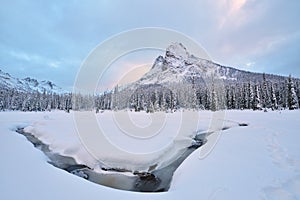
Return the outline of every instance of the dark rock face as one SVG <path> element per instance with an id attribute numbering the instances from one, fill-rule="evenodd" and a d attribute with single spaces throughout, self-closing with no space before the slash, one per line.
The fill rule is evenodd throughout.
<path id="1" fill-rule="evenodd" d="M 179 60 L 180 59 L 184 59 L 184 60 L 188 58 L 189 57 L 189 53 L 187 51 L 186 47 L 184 47 L 182 43 L 175 43 L 171 44 L 166 50 L 166 54 L 165 57 L 168 62 L 169 57 L 170 58 L 174 58 Z"/>
<path id="2" fill-rule="evenodd" d="M 135 183 L 135 188 L 137 191 L 146 192 L 155 192 L 158 187 L 160 186 L 161 180 L 153 174 L 152 173 L 144 172 L 140 173 L 140 172 L 133 173 L 138 176 L 138 178 Z"/>
<path id="3" fill-rule="evenodd" d="M 239 123 L 239 126 L 248 126 L 248 124 L 246 123 Z"/>

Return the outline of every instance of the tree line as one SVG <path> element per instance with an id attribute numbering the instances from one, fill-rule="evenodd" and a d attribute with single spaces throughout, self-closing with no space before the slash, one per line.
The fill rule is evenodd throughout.
<path id="1" fill-rule="evenodd" d="M 117 85 L 113 90 L 109 90 L 102 93 L 89 95 L 69 93 L 60 94 L 35 91 L 33 92 L 25 92 L 12 89 L 13 90 L 2 89 L 0 92 L 0 110 L 39 111 L 64 110 L 68 112 L 71 110 L 94 110 L 97 112 L 107 110 L 116 110 L 129 109 L 136 112 L 140 111 L 153 112 L 162 111 L 173 112 L 179 109 L 208 110 L 216 111 L 222 109 L 246 109 L 259 110 L 270 109 L 274 110 L 283 109 L 288 109 L 292 110 L 300 108 L 300 83 L 298 79 L 294 79 L 290 76 L 283 81 L 273 81 L 267 80 L 264 74 L 261 82 L 249 82 L 237 84 L 237 82 L 219 82 L 215 80 L 206 83 L 193 81 L 194 79 L 188 83 L 180 83 L 163 85 L 148 85 L 138 86 L 131 88 L 120 89 Z"/>
<path id="2" fill-rule="evenodd" d="M 237 82 L 225 82 L 218 80 L 213 80 L 209 82 L 199 82 L 197 83 L 192 80 L 189 84 L 178 83 L 166 86 L 154 85 L 150 85 L 139 87 L 136 89 L 118 91 L 120 90 L 116 86 L 113 91 L 99 96 L 96 101 L 97 102 L 96 106 L 97 110 L 111 110 L 126 109 L 128 108 L 135 111 L 139 111 L 143 110 L 148 112 L 163 111 L 175 111 L 178 109 L 211 110 L 215 111 L 222 109 L 244 109 L 261 110 L 270 109 L 274 110 L 283 109 L 288 109 L 292 110 L 300 108 L 300 84 L 298 79 L 295 84 L 291 76 L 283 81 L 268 81 L 264 73 L 263 76 L 262 81 L 253 83 L 252 81 L 245 83 L 237 84 Z"/>

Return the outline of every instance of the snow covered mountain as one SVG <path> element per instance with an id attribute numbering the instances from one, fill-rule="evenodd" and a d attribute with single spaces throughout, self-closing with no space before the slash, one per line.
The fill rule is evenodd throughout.
<path id="1" fill-rule="evenodd" d="M 173 83 L 179 83 L 177 82 L 186 83 L 186 82 L 190 83 L 193 79 L 197 81 L 198 80 L 209 78 L 212 76 L 217 76 L 217 78 L 222 79 L 226 82 L 252 82 L 261 82 L 263 79 L 262 73 L 256 73 L 239 70 L 231 67 L 226 67 L 208 60 L 198 58 L 188 52 L 186 48 L 180 43 L 172 43 L 166 50 L 165 56 L 159 56 L 155 61 L 150 71 L 143 76 L 140 80 L 135 83 L 138 85 L 156 84 Z M 276 75 L 266 74 L 266 78 L 269 80 L 273 80 L 276 79 L 276 81 L 283 80 L 286 78 L 281 76 Z"/>
<path id="2" fill-rule="evenodd" d="M 97 104 L 99 109 L 121 109 L 130 108 L 136 111 L 145 110 L 150 112 L 158 110 L 164 110 L 181 108 L 206 109 L 210 110 L 227 109 L 253 109 L 270 108 L 274 109 L 283 108 L 287 108 L 292 109 L 300 107 L 298 99 L 300 98 L 300 79 L 269 74 L 250 72 L 236 69 L 231 67 L 223 66 L 212 61 L 199 58 L 189 53 L 182 43 L 173 43 L 167 48 L 164 56 L 158 56 L 150 70 L 137 81 L 125 86 L 117 87 L 113 91 L 101 96 Z"/>
<path id="3" fill-rule="evenodd" d="M 32 78 L 18 79 L 0 70 L 0 110 L 21 110 L 25 111 L 29 110 L 62 109 L 69 111 L 70 109 L 79 110 L 85 110 L 94 109 L 98 110 L 126 109 L 128 108 L 136 111 L 145 110 L 150 112 L 182 109 L 205 109 L 209 110 L 228 109 L 257 109 L 266 108 L 279 109 L 283 108 L 296 109 L 300 107 L 300 79 L 275 75 L 249 72 L 240 70 L 230 67 L 223 66 L 212 61 L 199 58 L 189 53 L 185 47 L 180 43 L 173 43 L 167 48 L 164 56 L 159 56 L 155 61 L 151 69 L 142 78 L 135 82 L 127 85 L 117 86 L 113 89 L 92 97 L 78 94 L 72 95 L 62 89 L 50 81 L 38 81 Z M 47 94 L 47 102 L 41 106 L 37 106 L 41 100 L 46 101 L 45 97 L 41 97 L 45 90 Z M 62 94 L 66 95 L 54 98 L 50 93 Z M 77 98 L 81 100 L 73 100 Z"/>
<path id="4" fill-rule="evenodd" d="M 65 93 L 65 91 L 61 88 L 52 82 L 50 81 L 42 80 L 44 81 L 39 81 L 35 79 L 27 77 L 28 78 L 21 79 L 13 77 L 11 75 L 0 70 L 0 89 L 3 90 L 9 90 L 14 89 L 21 92 L 31 92 L 38 91 L 42 93 L 45 91 L 45 92 L 50 93 L 59 93 L 57 94 Z"/>

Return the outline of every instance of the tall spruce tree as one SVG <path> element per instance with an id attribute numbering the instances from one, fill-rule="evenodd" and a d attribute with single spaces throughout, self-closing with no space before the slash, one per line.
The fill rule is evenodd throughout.
<path id="1" fill-rule="evenodd" d="M 291 77 L 291 74 L 288 79 L 288 108 L 291 110 L 298 109 L 299 105 L 298 102 L 298 98 L 296 94 L 293 81 Z"/>
<path id="2" fill-rule="evenodd" d="M 272 110 L 278 109 L 278 104 L 275 92 L 274 86 L 275 85 L 271 84 L 271 98 L 272 106 Z"/>
<path id="3" fill-rule="evenodd" d="M 259 85 L 257 84 L 255 84 L 254 96 L 252 108 L 254 109 L 252 110 L 261 110 L 261 98 L 260 94 Z"/>

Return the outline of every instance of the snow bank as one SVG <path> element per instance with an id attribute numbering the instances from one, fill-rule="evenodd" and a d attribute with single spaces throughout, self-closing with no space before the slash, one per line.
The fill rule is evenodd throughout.
<path id="1" fill-rule="evenodd" d="M 173 161 L 181 154 L 184 149 L 192 144 L 192 138 L 195 134 L 196 129 L 207 130 L 210 124 L 212 113 L 204 111 L 200 114 L 190 111 L 171 113 L 162 113 L 148 114 L 144 112 L 128 112 L 122 111 L 116 112 L 106 111 L 97 115 L 93 112 L 75 112 L 71 114 L 67 114 L 63 112 L 56 112 L 46 113 L 39 119 L 37 119 L 23 130 L 34 135 L 44 143 L 49 145 L 50 149 L 54 152 L 66 156 L 74 157 L 78 163 L 86 165 L 97 170 L 102 163 L 107 167 L 143 171 L 147 171 L 149 167 L 155 165 L 159 168 L 167 165 Z M 86 141 L 96 143 L 101 149 L 100 155 L 94 155 Z M 100 127 L 105 136 L 99 139 L 97 137 L 99 130 L 92 129 L 95 124 L 91 124 L 92 118 L 96 118 L 97 122 L 96 127 Z M 96 133 L 85 140 L 86 135 L 93 132 Z M 81 130 L 79 125 L 82 120 L 87 122 L 81 126 Z M 132 127 L 127 126 L 133 121 Z M 133 131 L 137 135 L 130 135 Z M 73 117 L 78 118 L 76 122 Z"/>
<path id="2" fill-rule="evenodd" d="M 244 127 L 225 130 L 217 144 L 211 153 L 203 159 L 199 159 L 201 148 L 195 151 L 176 171 L 174 177 L 170 190 L 183 196 L 192 198 L 196 191 L 198 190 L 202 199 L 298 199 L 300 188 L 300 154 L 298 142 L 300 140 L 299 129 L 300 111 L 271 112 L 235 111 L 227 111 L 226 115 L 226 119 L 232 121 L 244 121 L 249 123 L 249 127 Z"/>
<path id="3" fill-rule="evenodd" d="M 72 127 L 72 118 L 69 114 L 61 112 L 42 113 L 0 112 L 0 150 L 1 160 L 0 171 L 1 175 L 0 184 L 0 199 L 100 199 L 184 199 L 300 199 L 300 153 L 298 144 L 300 140 L 299 130 L 300 112 L 296 111 L 270 112 L 236 111 L 226 111 L 225 126 L 234 127 L 223 131 L 221 136 L 214 148 L 206 157 L 199 159 L 202 148 L 198 149 L 185 160 L 175 173 L 170 191 L 166 193 L 136 193 L 117 190 L 92 183 L 49 165 L 46 157 L 22 136 L 12 131 L 19 126 L 26 126 L 48 142 L 53 150 L 72 155 L 79 154 L 78 159 L 82 159 L 80 153 L 87 155 L 85 149 L 77 148 L 78 139 L 74 139 L 74 127 Z M 207 120 L 211 112 L 203 112 L 200 116 L 200 120 Z M 248 127 L 236 127 L 240 122 L 249 123 Z M 201 122 L 199 128 L 206 131 L 208 124 L 201 126 Z M 94 164 L 93 156 L 85 160 Z M 67 149 L 60 148 L 67 145 Z"/>

